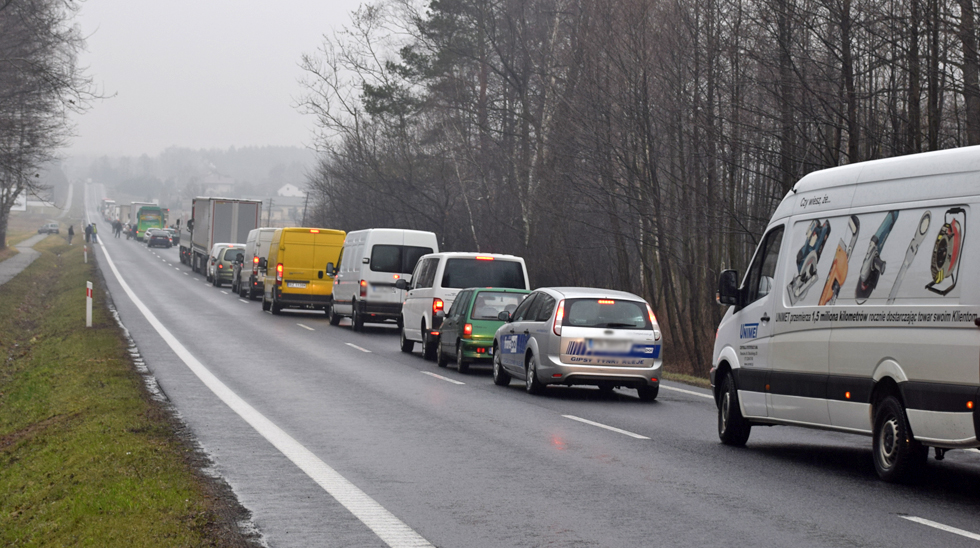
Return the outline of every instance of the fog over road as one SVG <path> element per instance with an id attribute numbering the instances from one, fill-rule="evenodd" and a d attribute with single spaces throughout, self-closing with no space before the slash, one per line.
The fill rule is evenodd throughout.
<path id="1" fill-rule="evenodd" d="M 953 450 L 942 463 L 931 460 L 923 482 L 912 487 L 880 483 L 871 462 L 870 438 L 786 427 L 754 428 L 746 449 L 721 446 L 716 433 L 716 407 L 706 390 L 665 382 L 655 403 L 641 403 L 630 389 L 603 396 L 594 388 L 555 388 L 538 397 L 527 395 L 518 381 L 506 389 L 493 385 L 489 367 L 475 367 L 466 376 L 400 351 L 396 326 L 368 324 L 363 333 L 331 326 L 323 313 L 285 311 L 280 317 L 261 312 L 260 303 L 240 299 L 227 288 L 217 289 L 179 262 L 177 249 L 151 250 L 137 242 L 113 238 L 108 223 L 99 221 L 103 245 L 94 252 L 117 310 L 156 380 L 243 503 L 270 546 L 378 546 L 408 530 L 434 546 L 910 546 L 915 545 L 976 546 L 980 524 L 980 454 Z M 303 470 L 332 470 L 367 496 L 379 506 L 349 509 Z M 110 258 L 124 282 L 180 346 L 228 391 L 222 398 L 193 371 L 132 300 L 109 265 Z M 303 469 L 255 426 L 265 422 L 297 443 Z M 89 217 L 95 219 L 102 186 L 84 185 Z M 244 416 L 226 403 L 233 395 L 256 414 Z M 354 514 L 376 518 L 374 531 Z M 378 532 L 377 524 L 391 524 L 392 530 Z"/>

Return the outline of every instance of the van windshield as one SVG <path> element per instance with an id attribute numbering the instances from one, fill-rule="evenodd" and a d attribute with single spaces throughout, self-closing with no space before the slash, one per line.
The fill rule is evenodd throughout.
<path id="1" fill-rule="evenodd" d="M 645 303 L 635 301 L 604 299 L 573 299 L 565 302 L 566 318 L 563 323 L 570 326 L 584 327 L 651 330 L 652 326 L 647 312 Z"/>
<path id="2" fill-rule="evenodd" d="M 522 263 L 517 261 L 501 260 L 485 260 L 474 258 L 450 258 L 446 262 L 441 285 L 445 288 L 494 287 L 520 289 L 526 289 L 524 272 Z"/>
<path id="3" fill-rule="evenodd" d="M 391 245 L 374 245 L 371 252 L 370 267 L 372 271 L 394 273 L 411 274 L 420 256 L 434 252 L 431 248 L 413 246 Z"/>

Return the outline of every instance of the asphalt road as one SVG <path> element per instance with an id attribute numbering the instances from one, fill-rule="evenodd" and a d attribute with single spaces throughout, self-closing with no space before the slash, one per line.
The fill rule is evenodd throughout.
<path id="1" fill-rule="evenodd" d="M 285 311 L 280 317 L 261 312 L 260 303 L 240 299 L 227 288 L 215 289 L 179 262 L 176 248 L 151 250 L 134 241 L 112 238 L 108 223 L 99 222 L 104 246 L 95 252 L 119 314 L 159 384 L 245 506 L 269 546 L 363 546 L 410 545 L 412 541 L 445 547 L 554 546 L 976 546 L 980 540 L 980 457 L 976 452 L 953 451 L 941 462 L 932 461 L 920 485 L 902 486 L 880 483 L 873 469 L 869 438 L 789 427 L 754 428 L 746 449 L 721 446 L 716 433 L 716 409 L 706 390 L 666 382 L 655 403 L 642 403 L 627 389 L 605 397 L 592 388 L 558 388 L 538 397 L 528 395 L 516 380 L 508 389 L 494 386 L 488 366 L 464 375 L 400 351 L 395 326 L 369 324 L 363 334 L 329 324 L 324 314 Z M 110 258 L 123 281 L 159 323 L 154 327 L 108 266 Z M 86 185 L 86 199 L 92 219 L 101 186 Z"/>

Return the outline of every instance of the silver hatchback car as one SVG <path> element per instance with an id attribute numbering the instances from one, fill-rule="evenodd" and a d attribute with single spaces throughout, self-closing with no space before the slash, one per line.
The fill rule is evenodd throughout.
<path id="1" fill-rule="evenodd" d="M 493 349 L 493 378 L 496 385 L 507 386 L 513 376 L 525 379 L 526 390 L 531 394 L 540 393 L 548 384 L 573 385 L 594 385 L 608 392 L 619 386 L 637 389 L 640 400 L 651 401 L 657 398 L 662 364 L 662 335 L 654 314 L 648 303 L 639 296 L 624 292 L 590 288 L 558 287 L 536 289 L 512 313 L 500 312 L 500 319 L 507 322 L 496 331 Z"/>

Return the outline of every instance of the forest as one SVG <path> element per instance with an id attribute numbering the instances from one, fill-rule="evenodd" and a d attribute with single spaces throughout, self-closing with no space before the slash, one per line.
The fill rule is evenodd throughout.
<path id="1" fill-rule="evenodd" d="M 307 76 L 301 108 L 317 118 L 318 167 L 310 177 L 318 225 L 347 229 L 394 226 L 435 231 L 443 249 L 508 253 L 525 257 L 534 286 L 579 285 L 621 289 L 640 294 L 652 304 L 667 338 L 666 363 L 676 371 L 705 375 L 710 367 L 713 333 L 724 310 L 713 300 L 722 268 L 744 269 L 773 209 L 799 178 L 814 170 L 897 155 L 980 144 L 980 69 L 975 0 L 431 0 L 381 0 L 361 6 L 350 26 L 325 38 L 320 50 L 301 59 Z"/>

